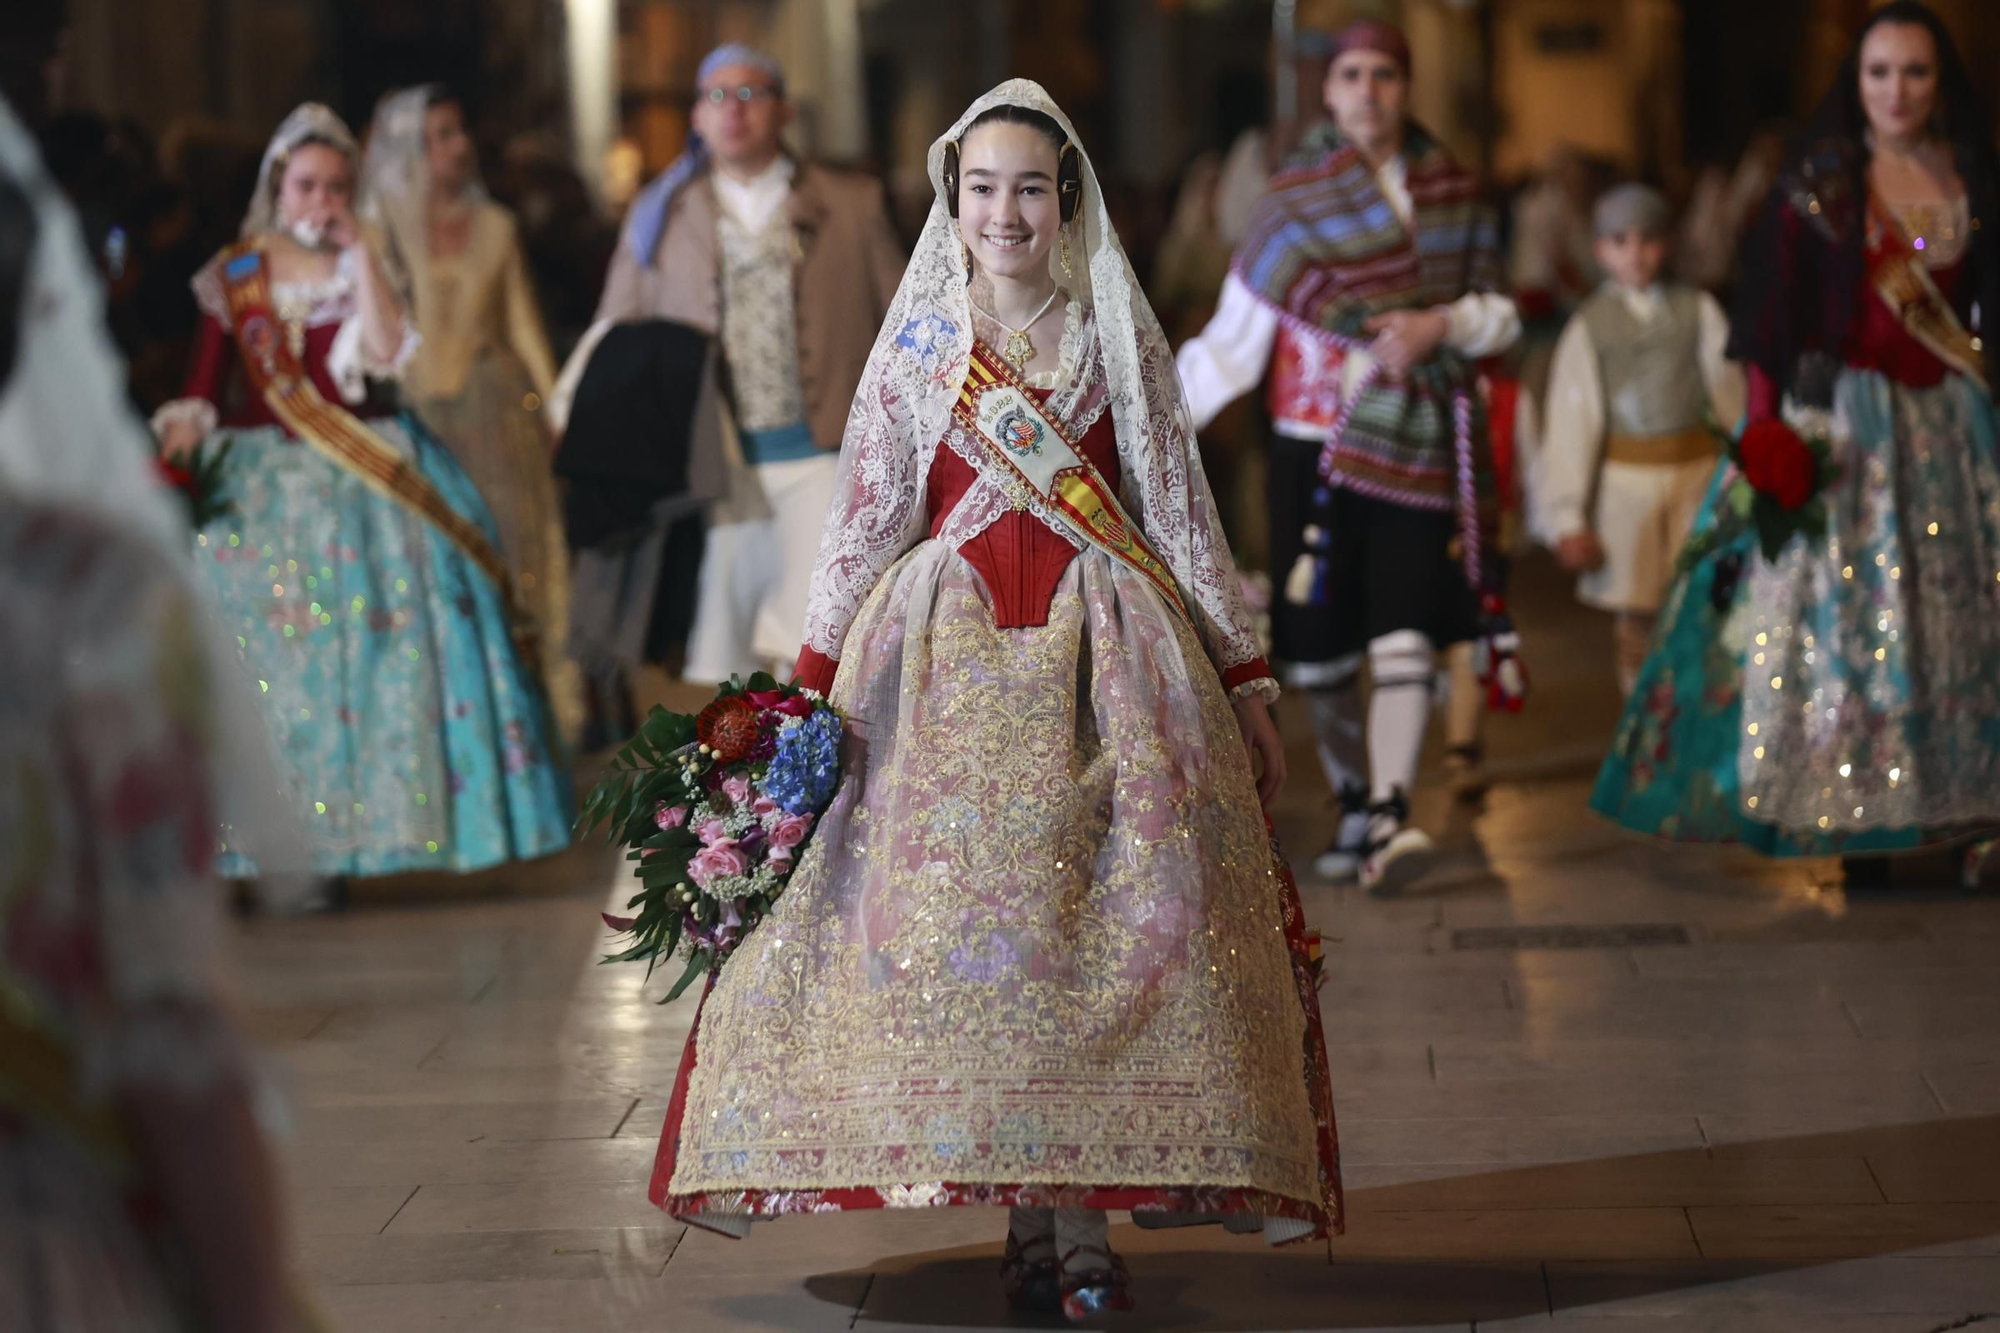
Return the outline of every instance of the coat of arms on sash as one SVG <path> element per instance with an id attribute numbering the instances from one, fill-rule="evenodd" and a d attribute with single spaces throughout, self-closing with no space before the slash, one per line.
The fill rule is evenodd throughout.
<path id="1" fill-rule="evenodd" d="M 978 423 L 982 431 L 1017 458 L 1039 457 L 1048 430 L 1039 413 L 1011 386 L 1002 386 L 983 394 L 978 404 Z"/>

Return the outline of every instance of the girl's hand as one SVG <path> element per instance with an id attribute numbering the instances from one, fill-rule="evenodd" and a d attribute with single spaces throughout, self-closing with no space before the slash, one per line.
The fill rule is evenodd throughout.
<path id="1" fill-rule="evenodd" d="M 203 441 L 203 434 L 198 425 L 191 421 L 177 420 L 165 426 L 160 435 L 160 451 L 163 458 L 169 461 L 177 461 L 195 450 Z"/>
<path id="2" fill-rule="evenodd" d="M 1255 768 L 1261 759 L 1261 771 L 1258 777 L 1258 794 L 1263 807 L 1269 808 L 1275 800 L 1286 779 L 1286 766 L 1283 747 L 1263 696 L 1250 693 L 1233 704 L 1239 728 Z"/>

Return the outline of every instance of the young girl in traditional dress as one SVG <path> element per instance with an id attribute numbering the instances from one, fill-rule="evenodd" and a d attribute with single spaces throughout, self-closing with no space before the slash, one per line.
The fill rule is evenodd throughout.
<path id="1" fill-rule="evenodd" d="M 404 371 L 418 337 L 351 207 L 358 149 L 345 126 L 327 108 L 310 103 L 291 113 L 268 148 L 240 243 L 224 251 L 194 279 L 204 325 L 185 396 L 156 413 L 155 427 L 169 456 L 202 442 L 230 446 L 222 483 L 232 511 L 197 534 L 198 557 L 255 679 L 321 874 L 343 878 L 428 869 L 473 870 L 566 847 L 572 791 L 552 752 L 545 697 L 515 636 L 525 628 L 486 508 L 465 473 L 413 415 L 398 411 L 384 388 Z M 256 870 L 231 848 L 224 865 L 234 875 Z"/>
<path id="2" fill-rule="evenodd" d="M 1824 535 L 1795 537 L 1774 562 L 1759 554 L 1754 533 L 1712 552 L 1678 581 L 1598 782 L 1592 806 L 1630 828 L 1679 841 L 1742 841 L 1772 855 L 1874 854 L 1948 842 L 2000 824 L 2000 428 L 1991 395 L 2000 367 L 2000 341 L 1980 324 L 2000 309 L 2000 180 L 1988 119 L 1941 22 L 1924 5 L 1899 2 L 1874 11 L 1805 137 L 1792 149 L 1764 218 L 1746 248 L 1729 355 L 1748 364 L 1751 420 L 1782 415 L 1807 434 L 1828 433 L 1832 446 Z M 1696 532 L 1713 526 L 1718 488 Z M 1881 874 L 1881 859 L 1849 873 Z"/>
<path id="3" fill-rule="evenodd" d="M 1091 166 L 1067 121 L 1039 85 L 1013 80 L 976 101 L 929 154 L 937 200 L 857 393 L 813 587 L 800 675 L 848 716 L 843 782 L 785 896 L 721 972 L 690 1039 L 668 1117 L 651 1197 L 685 1220 L 741 1236 L 752 1218 L 837 1208 L 1011 1205 L 1004 1277 L 1012 1298 L 1081 1316 L 1130 1304 L 1124 1267 L 1108 1250 L 1105 1209 L 1130 1209 L 1140 1221 L 1222 1220 L 1277 1242 L 1326 1235 L 1341 1222 L 1332 1110 L 1316 998 L 1296 895 L 1258 803 L 1276 793 L 1284 762 L 1266 707 L 1274 695 L 1203 474 L 1168 347 L 1112 230 Z"/>

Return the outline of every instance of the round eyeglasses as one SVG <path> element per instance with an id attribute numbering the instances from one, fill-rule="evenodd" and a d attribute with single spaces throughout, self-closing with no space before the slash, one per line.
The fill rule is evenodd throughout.
<path id="1" fill-rule="evenodd" d="M 740 85 L 733 87 L 714 87 L 701 90 L 700 97 L 713 105 L 721 105 L 733 99 L 746 104 L 776 99 L 780 95 L 776 89 L 768 85 Z"/>

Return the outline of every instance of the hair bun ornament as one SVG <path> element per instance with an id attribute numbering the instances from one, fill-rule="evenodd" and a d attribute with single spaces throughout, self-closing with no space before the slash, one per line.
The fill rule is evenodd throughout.
<path id="1" fill-rule="evenodd" d="M 955 219 L 959 216 L 959 176 L 960 156 L 959 143 L 955 140 L 947 140 L 944 146 L 943 153 L 942 176 L 949 215 Z"/>

